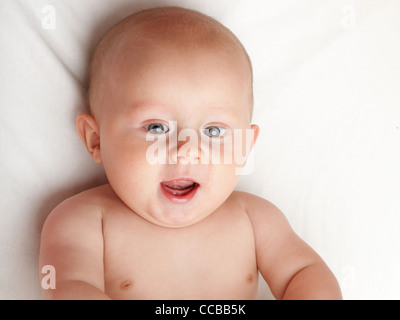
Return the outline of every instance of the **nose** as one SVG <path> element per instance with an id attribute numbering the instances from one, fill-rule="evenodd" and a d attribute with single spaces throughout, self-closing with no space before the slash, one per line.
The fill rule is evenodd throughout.
<path id="1" fill-rule="evenodd" d="M 201 153 L 199 137 L 196 131 L 192 129 L 184 129 L 180 131 L 176 141 L 169 141 L 169 149 L 170 163 L 177 164 L 200 164 L 200 157 Z"/>

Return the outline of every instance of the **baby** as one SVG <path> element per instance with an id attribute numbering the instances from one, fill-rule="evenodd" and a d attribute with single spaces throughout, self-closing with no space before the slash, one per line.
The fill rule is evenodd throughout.
<path id="1" fill-rule="evenodd" d="M 334 276 L 320 257 L 293 232 L 283 214 L 270 202 L 248 193 L 233 191 L 245 161 L 236 161 L 236 154 L 248 156 L 258 136 L 259 128 L 251 123 L 253 102 L 251 65 L 247 53 L 239 41 L 229 30 L 213 19 L 194 11 L 172 7 L 145 10 L 128 17 L 113 28 L 102 38 L 93 57 L 90 78 L 89 100 L 91 114 L 80 114 L 76 119 L 77 130 L 93 160 L 103 164 L 109 184 L 91 189 L 66 200 L 53 210 L 43 227 L 40 256 L 40 268 L 50 264 L 56 272 L 56 287 L 42 290 L 45 299 L 252 299 L 257 298 L 258 272 L 262 274 L 276 299 L 341 299 L 341 292 Z"/>

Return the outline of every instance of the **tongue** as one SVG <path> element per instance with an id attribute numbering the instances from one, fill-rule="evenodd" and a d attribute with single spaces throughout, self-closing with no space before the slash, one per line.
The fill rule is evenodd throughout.
<path id="1" fill-rule="evenodd" d="M 163 182 L 161 183 L 165 189 L 167 191 L 174 195 L 179 196 L 183 196 L 191 192 L 194 188 L 196 184 L 191 181 L 181 180 L 177 181 L 171 181 Z"/>
<path id="2" fill-rule="evenodd" d="M 182 189 L 186 189 L 194 186 L 194 182 L 185 180 L 173 180 L 175 181 L 170 181 L 162 182 L 163 185 L 169 188 L 173 189 L 177 189 L 181 190 Z"/>

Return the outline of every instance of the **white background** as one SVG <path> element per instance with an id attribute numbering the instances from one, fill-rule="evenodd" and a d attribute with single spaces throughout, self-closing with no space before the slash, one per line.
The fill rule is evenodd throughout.
<path id="1" fill-rule="evenodd" d="M 0 299 L 40 299 L 38 256 L 41 227 L 46 217 L 57 204 L 69 196 L 105 181 L 102 168 L 91 161 L 75 132 L 74 121 L 77 114 L 83 111 L 89 57 L 100 36 L 116 22 L 137 10 L 162 5 L 185 6 L 213 16 L 232 30 L 245 45 L 253 62 L 255 81 L 254 122 L 262 128 L 254 155 L 253 173 L 241 177 L 237 189 L 254 193 L 271 201 L 284 212 L 296 232 L 322 256 L 339 279 L 345 299 L 400 299 L 400 241 L 399 237 L 400 217 L 400 1 L 394 0 L 217 0 L 166 1 L 92 0 L 0 0 Z M 268 298 L 265 287 L 260 287 L 261 298 Z"/>

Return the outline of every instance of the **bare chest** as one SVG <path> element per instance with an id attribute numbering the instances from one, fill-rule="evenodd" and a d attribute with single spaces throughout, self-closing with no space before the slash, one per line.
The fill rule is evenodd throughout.
<path id="1" fill-rule="evenodd" d="M 117 219 L 107 221 L 105 228 L 105 249 L 104 254 L 106 291 L 112 298 L 121 299 L 251 299 L 255 298 L 257 291 L 257 270 L 253 235 L 250 223 L 244 215 L 232 214 L 220 214 L 194 226 L 182 229 L 171 229 L 154 226 L 132 216 L 122 216 Z"/>

